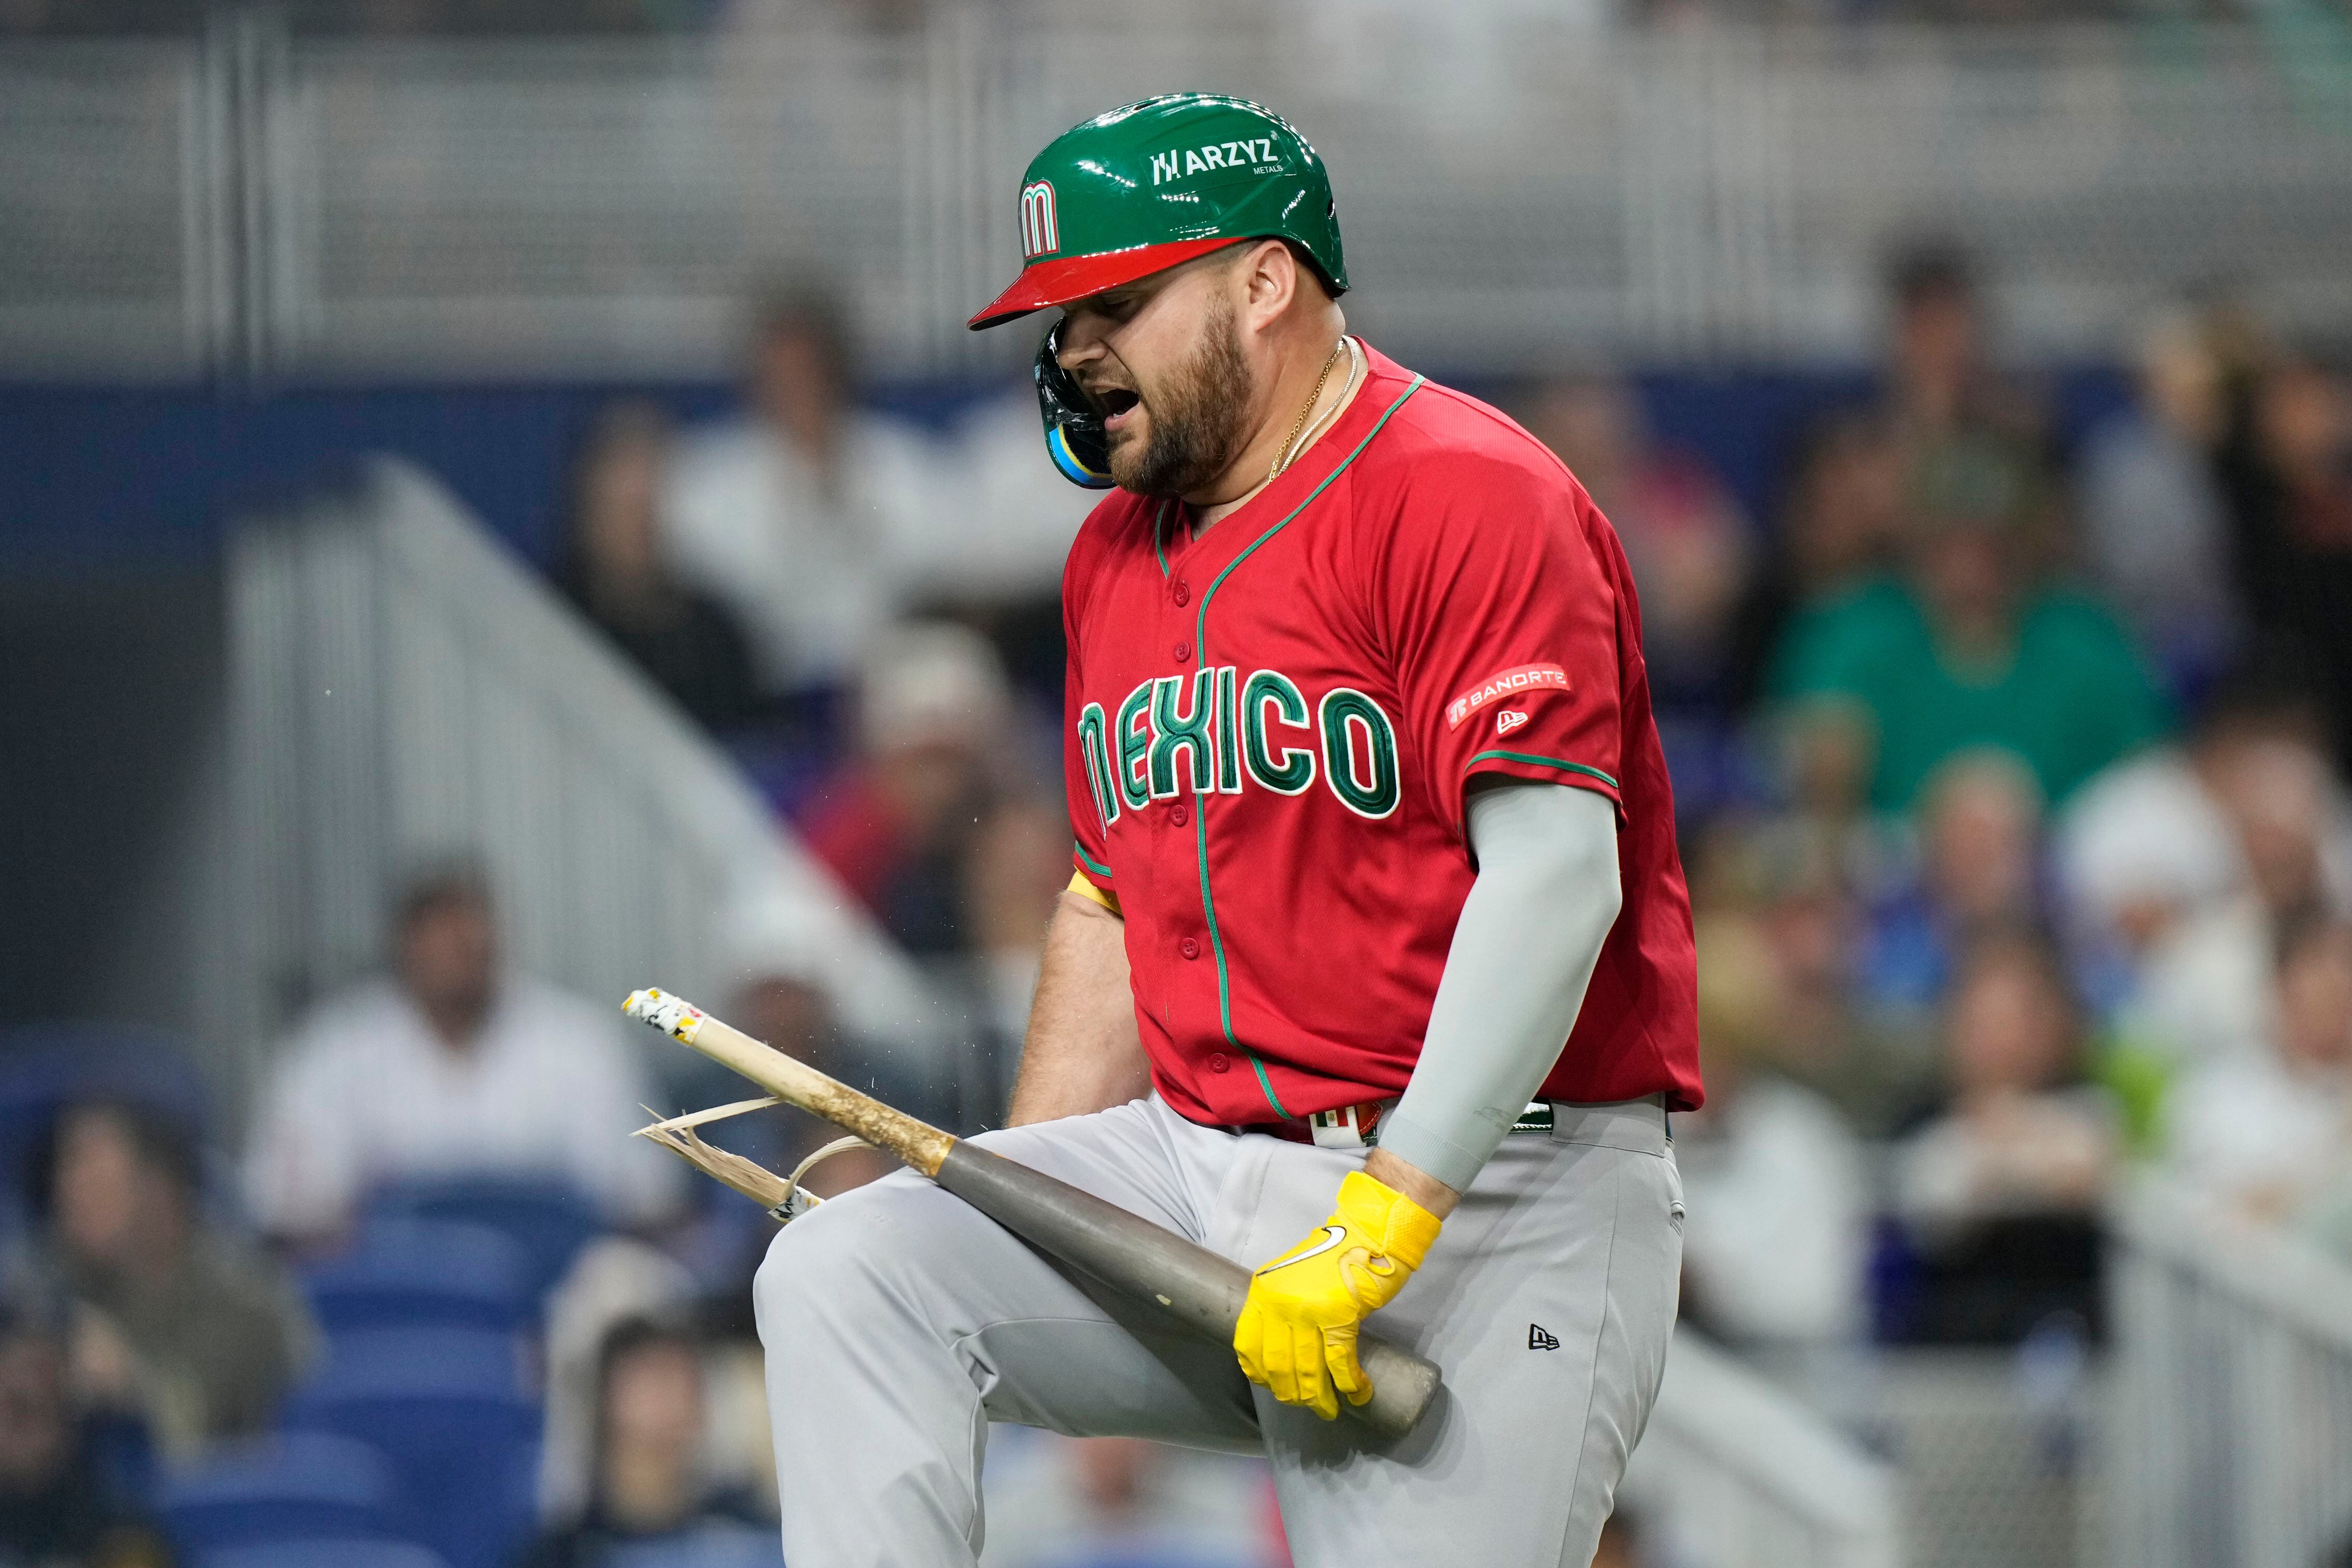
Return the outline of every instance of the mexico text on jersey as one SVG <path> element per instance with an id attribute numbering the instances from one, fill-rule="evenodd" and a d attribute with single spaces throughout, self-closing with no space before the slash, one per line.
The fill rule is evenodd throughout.
<path id="1" fill-rule="evenodd" d="M 1483 775 L 1595 790 L 1617 806 L 1622 904 L 1571 1037 L 1542 1091 L 1548 1098 L 1599 1103 L 1664 1092 L 1678 1108 L 1697 1103 L 1691 917 L 1674 839 L 1672 799 L 1650 709 L 1634 590 L 1614 532 L 1552 456 L 1499 413 L 1373 355 L 1366 385 L 1334 428 L 1249 503 L 1196 538 L 1181 507 L 1116 493 L 1093 513 L 1072 549 L 1063 589 L 1069 651 L 1065 769 L 1080 872 L 1120 902 L 1140 1031 L 1158 1087 L 1175 1109 L 1197 1121 L 1246 1124 L 1400 1092 L 1412 1071 L 1460 909 L 1475 874 L 1464 831 L 1464 790 Z"/>
<path id="2" fill-rule="evenodd" d="M 1236 665 L 1146 679 L 1134 687 L 1108 723 L 1102 705 L 1088 702 L 1078 716 L 1077 730 L 1098 825 L 1107 832 L 1125 810 L 1135 810 L 1189 793 L 1241 793 L 1245 778 L 1251 787 L 1296 797 L 1320 779 L 1348 809 L 1370 819 L 1384 818 L 1396 809 L 1401 795 L 1396 729 L 1375 698 L 1349 687 L 1332 688 L 1311 706 L 1297 683 L 1277 671 L 1257 670 L 1243 679 Z"/>

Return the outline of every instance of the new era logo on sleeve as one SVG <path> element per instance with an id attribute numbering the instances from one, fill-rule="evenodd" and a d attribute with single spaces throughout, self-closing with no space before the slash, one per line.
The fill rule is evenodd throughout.
<path id="1" fill-rule="evenodd" d="M 1502 671 L 1454 698 L 1444 709 L 1449 729 L 1456 729 L 1472 716 L 1496 702 L 1526 693 L 1548 689 L 1566 692 L 1570 686 L 1564 668 L 1555 664 L 1533 664 Z"/>
<path id="2" fill-rule="evenodd" d="M 1024 186 L 1020 194 L 1020 217 L 1024 261 L 1051 254 L 1059 248 L 1055 190 L 1050 182 L 1040 181 Z"/>
<path id="3" fill-rule="evenodd" d="M 1559 1339 L 1538 1324 L 1530 1323 L 1528 1337 L 1528 1348 L 1531 1350 L 1556 1351 L 1561 1347 Z"/>
<path id="4" fill-rule="evenodd" d="M 1528 722 L 1528 716 L 1521 710 L 1504 710 L 1496 716 L 1496 734 L 1503 735 Z"/>

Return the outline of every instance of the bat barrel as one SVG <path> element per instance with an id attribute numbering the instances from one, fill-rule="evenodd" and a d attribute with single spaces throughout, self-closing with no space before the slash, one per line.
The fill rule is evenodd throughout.
<path id="1" fill-rule="evenodd" d="M 936 1174 L 938 1183 L 1034 1245 L 1161 1312 L 1190 1330 L 1219 1343 L 1230 1343 L 1248 1288 L 1250 1273 L 1237 1264 L 1091 1194 L 963 1141 L 950 1147 Z M 1437 1393 L 1441 1377 L 1435 1364 L 1367 1331 L 1360 1338 L 1359 1355 L 1373 1385 L 1372 1398 L 1361 1406 L 1340 1404 L 1384 1438 L 1402 1437 L 1420 1420 Z"/>

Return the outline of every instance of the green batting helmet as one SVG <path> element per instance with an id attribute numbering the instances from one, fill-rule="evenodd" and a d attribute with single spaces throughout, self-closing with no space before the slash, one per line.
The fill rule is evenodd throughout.
<path id="1" fill-rule="evenodd" d="M 1348 287 L 1335 207 L 1323 162 L 1297 131 L 1275 113 L 1244 99 L 1182 92 L 1151 98 L 1097 116 L 1057 137 L 1028 165 L 1019 194 L 1024 269 L 1008 288 L 967 323 L 971 329 L 984 329 L 1046 307 L 1063 305 L 1152 273 L 1239 240 L 1278 237 L 1296 244 L 1335 295 Z"/>

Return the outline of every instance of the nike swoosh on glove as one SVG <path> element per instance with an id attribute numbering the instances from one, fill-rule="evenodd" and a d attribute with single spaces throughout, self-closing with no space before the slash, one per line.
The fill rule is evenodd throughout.
<path id="1" fill-rule="evenodd" d="M 1371 1385 L 1357 1356 L 1360 1321 L 1392 1299 L 1423 1260 L 1440 1228 L 1440 1219 L 1402 1194 L 1358 1170 L 1343 1178 L 1333 1215 L 1314 1233 L 1255 1272 L 1233 1339 L 1242 1371 L 1283 1403 L 1307 1406 L 1327 1420 L 1338 1416 L 1337 1394 L 1360 1406 L 1371 1397 Z"/>

